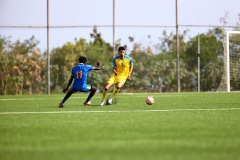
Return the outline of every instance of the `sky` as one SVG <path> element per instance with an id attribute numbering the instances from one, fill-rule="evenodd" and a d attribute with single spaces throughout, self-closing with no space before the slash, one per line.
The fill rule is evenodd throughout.
<path id="1" fill-rule="evenodd" d="M 74 42 L 75 38 L 83 38 L 88 41 L 92 41 L 90 34 L 93 30 L 93 26 L 98 26 L 97 29 L 105 41 L 111 44 L 113 43 L 113 0 L 49 0 L 49 23 L 52 28 L 50 30 L 50 49 L 60 47 L 67 42 Z M 115 41 L 119 40 L 122 45 L 126 45 L 131 49 L 133 45 L 129 40 L 129 36 L 134 37 L 134 43 L 141 43 L 143 48 L 149 46 L 153 47 L 160 42 L 160 38 L 164 30 L 168 32 L 176 33 L 176 0 L 115 0 Z M 23 41 L 34 35 L 36 39 L 40 42 L 38 46 L 41 51 L 45 51 L 47 47 L 47 32 L 46 28 L 47 22 L 47 0 L 0 0 L 0 35 L 3 37 L 11 37 L 12 41 L 18 40 Z M 188 37 L 193 37 L 200 33 L 204 33 L 213 27 L 182 27 L 188 25 L 215 26 L 223 25 L 218 21 L 228 13 L 228 25 L 235 25 L 240 21 L 238 15 L 240 12 L 240 0 L 178 0 L 178 21 L 180 34 L 185 30 L 189 29 Z M 146 27 L 124 27 L 122 26 L 144 26 Z M 27 26 L 32 26 L 32 28 L 23 28 Z M 21 26 L 21 28 L 13 28 L 16 26 Z"/>

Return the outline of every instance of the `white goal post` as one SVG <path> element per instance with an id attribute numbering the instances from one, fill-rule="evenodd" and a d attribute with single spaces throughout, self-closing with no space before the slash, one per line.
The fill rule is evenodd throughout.
<path id="1" fill-rule="evenodd" d="M 227 73 L 226 74 L 227 88 L 227 92 L 234 91 L 240 91 L 240 31 L 227 31 L 226 34 L 226 51 L 227 49 L 226 58 L 227 58 L 226 63 L 226 69 Z"/>

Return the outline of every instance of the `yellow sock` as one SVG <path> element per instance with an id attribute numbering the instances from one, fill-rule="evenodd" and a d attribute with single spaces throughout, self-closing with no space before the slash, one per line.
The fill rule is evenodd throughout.
<path id="1" fill-rule="evenodd" d="M 121 90 L 116 88 L 115 88 L 111 95 L 111 98 L 114 98 L 116 94 Z"/>
<path id="2" fill-rule="evenodd" d="M 105 100 L 107 92 L 105 89 L 103 91 L 102 100 Z"/>

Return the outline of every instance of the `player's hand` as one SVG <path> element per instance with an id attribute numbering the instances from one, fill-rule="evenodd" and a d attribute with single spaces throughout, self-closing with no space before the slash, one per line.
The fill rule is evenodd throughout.
<path id="1" fill-rule="evenodd" d="M 101 63 L 99 62 L 97 62 L 97 68 L 101 68 Z"/>
<path id="2" fill-rule="evenodd" d="M 64 94 L 68 89 L 69 88 L 64 88 L 66 89 L 63 89 Z"/>
<path id="3" fill-rule="evenodd" d="M 131 75 L 130 73 L 127 78 L 128 79 L 130 79 Z"/>

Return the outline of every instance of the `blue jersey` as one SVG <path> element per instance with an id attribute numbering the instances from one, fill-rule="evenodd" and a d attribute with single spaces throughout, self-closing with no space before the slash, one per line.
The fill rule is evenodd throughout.
<path id="1" fill-rule="evenodd" d="M 94 67 L 93 66 L 81 63 L 72 68 L 72 76 L 74 77 L 73 90 L 75 90 L 83 92 L 87 92 L 91 89 L 89 85 L 87 85 L 88 72 L 92 70 L 93 70 Z"/>

